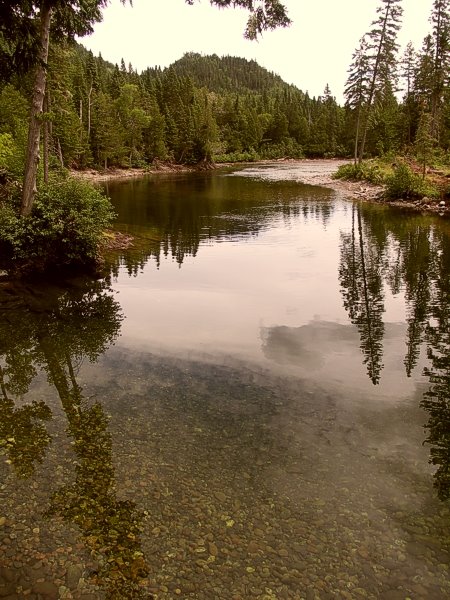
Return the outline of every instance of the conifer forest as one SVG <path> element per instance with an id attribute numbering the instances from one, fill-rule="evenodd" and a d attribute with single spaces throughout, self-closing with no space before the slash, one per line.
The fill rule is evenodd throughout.
<path id="1" fill-rule="evenodd" d="M 62 35 L 50 43 L 43 113 L 43 141 L 47 146 L 51 161 L 72 168 L 142 167 L 158 160 L 184 164 L 265 159 L 313 157 L 355 157 L 359 159 L 389 154 L 445 155 L 450 148 L 449 35 L 449 0 L 435 0 L 430 18 L 430 28 L 421 48 L 407 47 L 400 50 L 397 40 L 402 15 L 401 0 L 382 0 L 370 29 L 362 36 L 349 65 L 344 105 L 339 105 L 327 84 L 319 97 L 312 97 L 252 61 L 236 57 L 187 53 L 168 68 L 149 67 L 140 73 L 122 59 L 121 64 L 112 64 Z M 34 83 L 32 69 L 20 72 L 5 68 L 13 63 L 9 54 L 12 43 L 3 37 L 3 66 L 0 87 L 0 155 L 15 155 L 18 170 L 27 134 L 29 105 Z M 149 57 L 149 65 L 159 57 Z"/>

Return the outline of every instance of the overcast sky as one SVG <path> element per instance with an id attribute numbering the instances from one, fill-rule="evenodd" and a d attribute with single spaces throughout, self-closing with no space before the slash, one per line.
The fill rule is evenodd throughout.
<path id="1" fill-rule="evenodd" d="M 256 60 L 260 65 L 278 74 L 287 82 L 314 96 L 320 96 L 327 82 L 338 102 L 342 102 L 342 94 L 352 53 L 376 16 L 376 8 L 381 4 L 380 0 L 283 0 L 293 23 L 290 28 L 267 32 L 256 43 L 243 39 L 248 12 L 238 9 L 220 9 L 211 7 L 208 0 L 200 0 L 193 6 L 187 6 L 183 0 L 133 0 L 133 7 L 123 5 L 117 0 L 113 0 L 105 11 L 103 22 L 96 25 L 94 34 L 79 41 L 97 55 L 100 51 L 104 59 L 119 64 L 122 58 L 140 72 L 147 67 L 157 66 L 166 67 L 187 52 L 198 52 L 203 54 L 232 55 Z M 398 39 L 403 49 L 409 40 L 419 49 L 425 35 L 431 31 L 429 20 L 433 0 L 403 0 L 403 27 Z"/>

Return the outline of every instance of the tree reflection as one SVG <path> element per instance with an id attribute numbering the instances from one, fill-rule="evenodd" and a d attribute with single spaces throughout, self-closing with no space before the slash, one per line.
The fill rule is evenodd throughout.
<path id="1" fill-rule="evenodd" d="M 58 515 L 79 527 L 84 541 L 98 562 L 97 583 L 105 589 L 109 598 L 146 598 L 140 582 L 149 572 L 140 547 L 141 516 L 132 501 L 124 501 L 117 498 L 112 457 L 112 442 L 108 427 L 108 420 L 100 403 L 86 400 L 76 380 L 77 371 L 86 358 L 93 363 L 119 335 L 122 317 L 120 307 L 104 282 L 85 282 L 68 291 L 49 286 L 43 290 L 28 288 L 4 288 L 0 290 L 0 307 L 3 311 L 0 327 L 1 340 L 0 401 L 0 435 L 16 473 L 21 476 L 32 475 L 36 462 L 42 462 L 50 439 L 43 422 L 51 418 L 51 411 L 44 402 L 34 401 L 30 404 L 17 407 L 13 396 L 24 396 L 39 369 L 44 369 L 49 381 L 56 389 L 68 422 L 67 433 L 72 438 L 74 451 L 77 457 L 75 483 L 65 485 L 52 496 L 48 516 Z"/>
<path id="2" fill-rule="evenodd" d="M 144 590 L 139 584 L 147 575 L 149 571 L 140 546 L 140 538 L 142 514 L 136 510 L 134 502 L 119 500 L 116 493 L 114 473 L 112 462 L 112 443 L 111 436 L 107 429 L 108 420 L 100 404 L 89 405 L 76 385 L 68 385 L 67 374 L 53 355 L 50 365 L 51 376 L 55 383 L 69 421 L 68 432 L 74 441 L 74 450 L 77 458 L 75 483 L 64 486 L 53 495 L 48 516 L 59 515 L 66 520 L 75 524 L 80 528 L 84 542 L 98 561 L 98 569 L 95 574 L 96 582 L 108 591 L 108 598 L 114 599 L 147 597 Z"/>
<path id="3" fill-rule="evenodd" d="M 365 242 L 360 207 L 354 205 L 352 215 L 352 228 L 350 234 L 341 234 L 341 257 L 339 275 L 345 308 L 348 312 L 351 322 L 357 327 L 360 337 L 360 347 L 364 357 L 363 361 L 367 368 L 367 373 L 373 384 L 379 383 L 380 375 L 383 366 L 382 362 L 384 326 L 382 316 L 384 309 L 384 298 L 382 280 L 382 261 L 383 253 L 375 243 L 369 244 Z"/>
<path id="4" fill-rule="evenodd" d="M 264 181 L 242 177 L 193 174 L 166 178 L 162 177 L 108 185 L 108 193 L 112 198 L 118 214 L 117 228 L 134 236 L 134 245 L 119 259 L 112 257 L 114 273 L 123 265 L 131 276 L 137 274 L 151 258 L 159 266 L 164 258 L 171 258 L 181 266 L 188 257 L 197 255 L 202 242 L 218 241 L 255 236 L 282 215 L 285 219 L 298 218 L 321 220 L 325 227 L 335 210 L 335 204 L 331 201 L 329 192 L 320 188 L 309 186 L 305 198 L 305 187 L 294 181 Z"/>
<path id="5" fill-rule="evenodd" d="M 443 500 L 450 499 L 450 274 L 450 240 L 448 236 L 443 235 L 434 237 L 435 246 L 434 279 L 431 297 L 431 318 L 426 327 L 427 355 L 431 365 L 425 368 L 425 374 L 429 377 L 431 385 L 429 391 L 425 393 L 422 405 L 429 415 L 426 427 L 428 431 L 427 443 L 431 444 L 430 457 L 430 462 L 438 468 L 435 474 L 435 485 L 439 497 Z"/>
<path id="6" fill-rule="evenodd" d="M 431 384 L 420 405 L 428 412 L 429 418 L 425 427 L 429 435 L 425 441 L 431 445 L 430 462 L 437 467 L 435 474 L 435 486 L 440 499 L 450 499 L 450 238 L 443 225 L 420 216 L 408 215 L 361 205 L 353 209 L 351 233 L 342 234 L 339 276 L 344 306 L 348 312 L 350 320 L 357 325 L 368 374 L 374 384 L 380 380 L 383 328 L 382 320 L 384 289 L 388 286 L 394 295 L 403 290 L 406 304 L 406 351 L 404 359 L 406 373 L 409 377 L 417 364 L 424 343 L 429 364 L 424 369 L 424 375 L 428 377 Z"/>
<path id="7" fill-rule="evenodd" d="M 25 478 L 30 477 L 34 472 L 36 462 L 42 463 L 47 448 L 51 440 L 43 422 L 51 419 L 51 412 L 49 408 L 44 402 L 34 401 L 30 404 L 16 408 L 14 400 L 8 396 L 8 384 L 5 377 L 5 370 L 0 366 L 0 386 L 1 390 L 0 405 L 0 445 L 4 447 L 8 455 L 10 461 L 18 476 Z"/>

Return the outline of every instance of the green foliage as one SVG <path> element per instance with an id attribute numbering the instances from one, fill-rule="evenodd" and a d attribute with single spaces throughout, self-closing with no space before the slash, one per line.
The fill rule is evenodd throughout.
<path id="1" fill-rule="evenodd" d="M 386 177 L 386 185 L 385 196 L 390 199 L 406 199 L 421 198 L 426 196 L 431 197 L 439 197 L 439 191 L 429 183 L 425 181 L 419 176 L 412 171 L 408 165 L 402 162 L 395 169 L 392 175 Z"/>
<path id="2" fill-rule="evenodd" d="M 45 271 L 60 267 L 69 267 L 95 264 L 104 230 L 110 225 L 114 215 L 108 198 L 90 184 L 68 177 L 62 180 L 55 178 L 39 191 L 31 216 L 24 218 L 19 217 L 13 207 L 7 204 L 0 207 L 0 247 L 2 259 L 11 261 L 20 270 L 40 270 Z"/>
<path id="3" fill-rule="evenodd" d="M 215 155 L 213 158 L 214 162 L 219 163 L 252 162 L 259 160 L 259 156 L 254 152 L 235 152 L 223 154 Z"/>
<path id="4" fill-rule="evenodd" d="M 232 6 L 242 8 L 249 11 L 249 15 L 244 35 L 247 39 L 255 40 L 263 31 L 272 30 L 278 27 L 285 27 L 289 26 L 291 22 L 287 14 L 286 7 L 278 0 L 211 0 L 211 4 L 215 5 L 221 8 Z M 193 4 L 195 0 L 185 0 L 187 4 Z"/>
<path id="5" fill-rule="evenodd" d="M 222 94 L 238 91 L 240 94 L 269 92 L 276 87 L 282 87 L 286 85 L 280 77 L 257 64 L 253 59 L 249 61 L 243 58 L 231 56 L 224 56 L 220 57 L 216 55 L 203 56 L 197 53 L 189 52 L 172 64 L 171 68 L 180 76 L 187 76 L 192 78 L 196 86 L 200 88 L 204 87 L 214 92 Z M 148 69 L 147 74 L 151 76 L 155 69 Z"/>
<path id="6" fill-rule="evenodd" d="M 305 156 L 301 145 L 291 138 L 288 138 L 282 142 L 275 144 L 271 144 L 261 149 L 261 158 L 266 159 L 295 158 L 299 159 Z"/>
<path id="7" fill-rule="evenodd" d="M 11 134 L 15 139 L 23 132 L 28 116 L 28 104 L 22 94 L 10 84 L 6 84 L 0 92 L 0 132 Z"/>
<path id="8" fill-rule="evenodd" d="M 25 159 L 25 151 L 27 139 L 27 131 L 26 126 L 28 115 L 28 106 L 26 101 L 22 95 L 11 85 L 7 83 L 0 92 L 0 169 L 4 169 L 10 174 L 18 178 L 22 176 Z"/>
<path id="9" fill-rule="evenodd" d="M 355 180 L 358 181 L 363 180 L 375 184 L 383 184 L 385 179 L 385 178 L 378 165 L 366 161 L 356 164 L 352 163 L 341 165 L 333 175 L 333 179 Z"/>
<path id="10" fill-rule="evenodd" d="M 6 169 L 9 162 L 14 152 L 14 142 L 12 137 L 9 133 L 0 134 L 0 169 Z"/>
<path id="11" fill-rule="evenodd" d="M 25 156 L 25 147 L 18 139 L 14 139 L 10 134 L 6 133 L 0 135 L 0 169 L 6 172 L 15 179 L 19 179 L 23 172 Z"/>
<path id="12" fill-rule="evenodd" d="M 423 113 L 419 117 L 418 127 L 414 144 L 416 157 L 422 166 L 422 177 L 425 178 L 426 169 L 427 165 L 431 162 L 436 144 L 432 134 L 432 125 L 433 123 L 431 114 Z"/>

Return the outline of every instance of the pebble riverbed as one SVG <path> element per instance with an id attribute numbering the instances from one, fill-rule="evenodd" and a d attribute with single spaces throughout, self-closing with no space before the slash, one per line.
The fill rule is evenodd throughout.
<path id="1" fill-rule="evenodd" d="M 383 452 L 383 439 L 397 427 L 409 428 L 418 411 L 411 406 L 385 414 L 366 407 L 352 408 L 352 419 L 342 398 L 300 380 L 272 377 L 253 369 L 163 358 L 114 349 L 104 357 L 100 376 L 91 365 L 81 371 L 78 379 L 89 406 L 98 399 L 106 422 L 103 432 L 93 431 L 99 440 L 105 431 L 112 444 L 105 450 L 87 435 L 84 442 L 95 446 L 94 468 L 100 473 L 108 472 L 107 493 L 99 492 L 85 515 L 82 493 L 71 519 L 48 511 L 57 490 L 84 488 L 86 454 L 68 433 L 65 415 L 42 377 L 35 390 L 52 408 L 53 418 L 47 427 L 52 441 L 43 462 L 28 479 L 18 479 L 4 458 L 0 464 L 0 598 L 10 600 L 133 598 L 182 598 L 242 600 L 364 598 L 389 600 L 442 599 L 450 596 L 448 539 L 449 507 L 431 497 L 431 477 L 418 458 L 427 461 L 426 450 L 412 454 L 407 442 Z M 129 547 L 114 538 L 122 533 L 129 517 L 133 549 L 143 568 L 121 571 L 120 562 L 130 560 Z M 107 521 L 111 529 L 99 534 L 95 518 Z M 124 522 L 114 530 L 114 510 Z M 368 423 L 375 435 L 367 436 Z"/>

